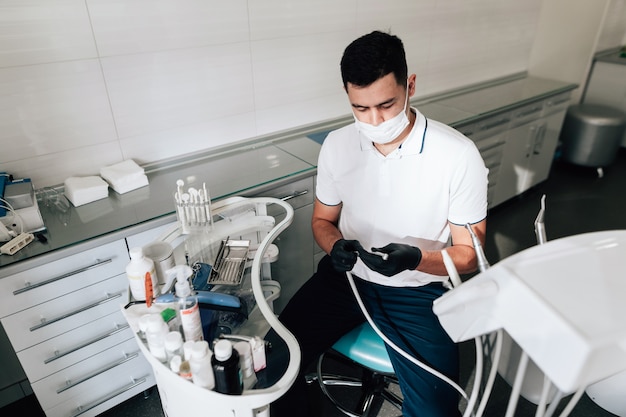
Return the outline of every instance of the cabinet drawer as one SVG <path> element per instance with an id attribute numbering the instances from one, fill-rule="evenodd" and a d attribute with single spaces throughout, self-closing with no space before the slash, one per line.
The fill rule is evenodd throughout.
<path id="1" fill-rule="evenodd" d="M 64 295 L 2 319 L 2 323 L 13 346 L 14 350 L 18 352 L 26 348 L 86 324 L 100 317 L 119 311 L 121 305 L 127 301 L 127 278 L 123 274 Z"/>
<path id="2" fill-rule="evenodd" d="M 125 240 L 120 240 L 31 269 L 0 280 L 0 293 L 2 297 L 0 304 L 0 318 L 55 298 L 67 293 L 90 285 L 96 282 L 123 273 L 129 260 Z"/>
<path id="3" fill-rule="evenodd" d="M 543 101 L 537 101 L 518 108 L 512 111 L 511 128 L 530 122 L 539 118 L 542 116 L 543 108 Z"/>
<path id="4" fill-rule="evenodd" d="M 495 167 L 499 166 L 502 158 L 503 146 L 496 146 L 498 147 L 493 147 L 481 153 L 484 162 L 486 167 L 490 170 Z"/>
<path id="5" fill-rule="evenodd" d="M 569 106 L 571 98 L 571 92 L 565 92 L 549 98 L 544 101 L 543 106 L 543 116 L 547 116 L 558 112 L 566 110 Z"/>
<path id="6" fill-rule="evenodd" d="M 81 394 L 51 408 L 43 408 L 47 417 L 91 417 L 96 416 L 124 401 L 155 385 L 155 381 L 152 373 L 147 371 L 142 366 L 130 368 L 122 368 L 106 375 L 94 389 Z"/>
<path id="7" fill-rule="evenodd" d="M 118 306 L 118 312 L 102 317 L 83 326 L 72 330 L 39 344 L 33 346 L 17 353 L 19 359 L 30 381 L 34 382 L 74 364 L 89 358 L 95 354 L 102 352 L 124 341 L 134 337 Z"/>
<path id="8" fill-rule="evenodd" d="M 458 128 L 459 131 L 477 143 L 483 139 L 506 131 L 509 127 L 511 120 L 511 115 L 508 111 L 504 113 L 501 113 L 477 122 L 462 126 Z"/>
<path id="9" fill-rule="evenodd" d="M 121 379 L 131 374 L 133 370 L 145 371 L 143 373 L 151 373 L 151 367 L 140 351 L 135 338 L 131 338 L 105 351 L 99 353 L 38 381 L 32 384 L 33 389 L 39 401 L 43 408 L 51 408 L 76 397 L 82 397 L 94 391 L 102 391 L 106 381 L 113 379 Z"/>

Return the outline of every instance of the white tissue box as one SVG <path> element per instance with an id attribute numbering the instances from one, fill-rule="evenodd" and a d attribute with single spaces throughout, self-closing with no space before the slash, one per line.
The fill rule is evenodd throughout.
<path id="1" fill-rule="evenodd" d="M 100 173 L 101 177 L 108 182 L 108 183 L 117 193 L 122 194 L 148 185 L 148 179 L 144 172 L 144 170 L 132 160 L 127 160 L 107 167 L 101 168 Z"/>
<path id="2" fill-rule="evenodd" d="M 97 176 L 90 176 L 86 177 L 70 177 L 65 180 L 64 185 L 64 194 L 73 205 L 77 207 L 82 205 L 108 197 L 108 184 L 101 178 Z"/>

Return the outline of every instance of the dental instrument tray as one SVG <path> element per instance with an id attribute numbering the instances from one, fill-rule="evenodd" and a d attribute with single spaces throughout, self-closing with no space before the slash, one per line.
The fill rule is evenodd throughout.
<path id="1" fill-rule="evenodd" d="M 226 239 L 222 241 L 208 280 L 208 284 L 213 285 L 240 285 L 242 281 L 250 245 L 250 240 L 234 240 Z"/>

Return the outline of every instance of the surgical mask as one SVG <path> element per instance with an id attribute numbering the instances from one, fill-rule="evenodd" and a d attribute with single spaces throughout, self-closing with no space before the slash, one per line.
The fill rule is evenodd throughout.
<path id="1" fill-rule="evenodd" d="M 385 121 L 378 125 L 374 125 L 363 122 L 357 119 L 356 115 L 353 113 L 356 129 L 369 140 L 377 144 L 386 144 L 392 141 L 398 137 L 410 122 L 406 114 L 406 110 L 408 99 L 408 87 L 407 85 L 405 104 L 402 111 L 391 119 Z"/>

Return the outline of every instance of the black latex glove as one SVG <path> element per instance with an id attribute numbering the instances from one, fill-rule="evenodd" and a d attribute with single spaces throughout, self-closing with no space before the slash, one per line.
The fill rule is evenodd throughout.
<path id="1" fill-rule="evenodd" d="M 395 275 L 405 270 L 414 270 L 420 263 L 422 256 L 421 250 L 419 248 L 405 244 L 392 243 L 380 248 L 372 248 L 372 251 L 387 254 L 386 261 L 382 256 L 371 253 L 364 250 L 359 250 L 359 255 L 362 261 L 372 270 L 380 273 L 388 277 Z"/>
<path id="2" fill-rule="evenodd" d="M 357 260 L 357 252 L 363 251 L 363 248 L 357 240 L 351 240 L 339 239 L 333 246 L 330 255 L 334 269 L 339 272 L 344 272 L 352 270 Z"/>

